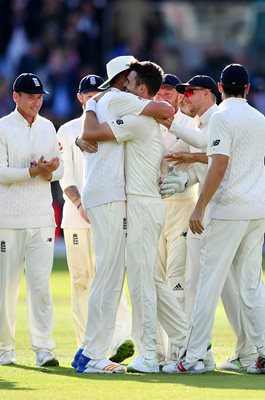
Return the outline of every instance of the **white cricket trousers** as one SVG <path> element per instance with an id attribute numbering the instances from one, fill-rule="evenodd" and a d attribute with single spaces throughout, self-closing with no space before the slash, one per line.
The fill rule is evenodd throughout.
<path id="1" fill-rule="evenodd" d="M 64 236 L 66 247 L 66 253 L 71 282 L 71 291 L 72 313 L 76 334 L 78 347 L 82 346 L 85 334 L 88 314 L 88 299 L 90 287 L 94 277 L 95 259 L 95 255 L 93 239 L 93 231 L 91 227 L 89 228 L 82 228 L 76 229 L 64 228 Z M 117 348 L 121 342 L 128 339 L 131 334 L 131 314 L 129 310 L 126 296 L 123 290 L 118 309 L 114 335 L 111 347 L 111 356 L 115 353 Z"/>
<path id="2" fill-rule="evenodd" d="M 165 208 L 161 199 L 141 196 L 127 195 L 127 217 L 128 223 L 127 230 L 128 234 L 127 239 L 127 276 L 132 308 L 132 333 L 140 354 L 144 357 L 149 359 L 156 356 L 156 340 L 157 298 L 155 282 L 155 278 L 157 263 L 158 242 L 163 227 L 165 216 Z"/>
<path id="3" fill-rule="evenodd" d="M 50 276 L 53 262 L 54 244 L 54 227 L 47 227 L 35 229 L 0 229 L 0 336 L 0 350 L 10 350 L 14 349 L 15 343 L 15 330 L 17 310 L 17 303 L 20 284 L 24 269 L 26 277 L 26 295 L 30 341 L 33 350 L 46 349 L 52 350 L 56 345 L 52 338 L 53 312 L 53 308 L 50 290 Z"/>
<path id="4" fill-rule="evenodd" d="M 235 357 L 239 357 L 243 366 L 247 366 L 253 363 L 257 357 L 256 349 L 246 332 L 246 328 L 243 323 L 241 316 L 240 303 L 240 296 L 237 278 L 234 271 L 234 266 L 232 265 L 228 273 L 222 292 L 221 296 L 225 311 L 230 324 L 237 338 L 235 353 Z M 187 237 L 187 253 L 185 277 L 185 288 L 186 292 L 185 305 L 185 311 L 189 321 L 191 318 L 201 269 L 200 260 L 200 248 L 202 241 L 203 235 L 193 234 L 189 229 Z"/>
<path id="5" fill-rule="evenodd" d="M 125 271 L 125 246 L 126 224 L 126 210 L 124 201 L 117 201 L 90 208 L 86 210 L 89 219 L 93 228 L 96 263 L 95 275 L 90 290 L 88 306 L 88 315 L 86 329 L 86 333 L 83 345 L 84 349 L 83 354 L 92 359 L 103 359 L 110 346 L 114 331 L 118 306 L 123 288 Z"/>
<path id="6" fill-rule="evenodd" d="M 217 304 L 229 271 L 233 263 L 239 290 L 239 303 L 242 321 L 252 342 L 261 356 L 265 357 L 265 292 L 262 280 L 262 250 L 265 227 L 265 219 L 261 220 L 232 221 L 222 220 L 210 220 L 206 226 L 202 239 L 200 256 L 201 268 L 191 323 L 191 327 L 187 342 L 187 361 L 192 363 L 199 359 L 205 358 L 207 346 L 211 339 L 213 323 Z"/>
<path id="7" fill-rule="evenodd" d="M 157 272 L 157 276 L 160 280 L 164 280 L 172 290 L 177 301 L 184 311 L 185 291 L 185 283 L 186 245 L 186 237 L 189 226 L 189 218 L 195 206 L 195 198 L 193 197 L 185 199 L 177 199 L 174 197 L 163 200 L 166 208 L 166 217 L 164 226 L 159 241 L 159 246 Z M 158 322 L 157 350 L 157 354 L 165 356 L 169 359 L 176 349 L 172 349 L 171 343 L 168 343 L 167 335 L 159 323 Z"/>

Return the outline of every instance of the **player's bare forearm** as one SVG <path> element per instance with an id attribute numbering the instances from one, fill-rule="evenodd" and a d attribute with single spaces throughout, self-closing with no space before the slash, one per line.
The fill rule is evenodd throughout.
<path id="1" fill-rule="evenodd" d="M 79 191 L 77 187 L 78 186 L 73 185 L 72 186 L 68 186 L 64 191 L 64 192 L 71 201 L 76 207 L 79 207 L 81 203 L 81 196 Z"/>
<path id="2" fill-rule="evenodd" d="M 185 163 L 194 163 L 198 162 L 206 164 L 208 163 L 208 158 L 205 153 L 200 153 L 182 152 L 177 152 L 173 153 L 169 153 L 164 155 L 164 158 L 169 162 L 176 166 L 177 165 Z"/>
<path id="3" fill-rule="evenodd" d="M 206 177 L 205 183 L 194 210 L 190 218 L 189 225 L 192 232 L 200 234 L 204 231 L 203 220 L 205 210 L 208 204 L 212 198 L 219 186 L 223 178 L 229 161 L 229 157 L 225 155 L 214 155 L 212 158 L 212 162 Z"/>
<path id="4" fill-rule="evenodd" d="M 83 140 L 94 141 L 98 141 L 115 140 L 115 136 L 113 134 L 111 129 L 107 123 L 99 124 L 96 115 L 93 111 L 87 111 L 86 113 L 83 130 L 82 137 Z"/>

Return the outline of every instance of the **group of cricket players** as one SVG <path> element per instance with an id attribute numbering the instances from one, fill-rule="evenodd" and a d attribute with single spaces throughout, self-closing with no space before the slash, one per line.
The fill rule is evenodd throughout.
<path id="1" fill-rule="evenodd" d="M 107 81 L 96 75 L 87 75 L 80 81 L 77 97 L 83 112 L 81 116 L 62 125 L 56 134 L 52 123 L 38 114 L 47 93 L 38 77 L 31 73 L 21 74 L 13 84 L 13 97 L 16 107 L 15 111 L 0 120 L 0 240 L 1 244 L 0 259 L 0 365 L 16 364 L 15 341 L 16 304 L 22 272 L 26 270 L 28 321 L 32 349 L 36 354 L 36 366 L 58 366 L 59 362 L 53 351 L 55 344 L 52 338 L 52 321 L 53 315 L 49 281 L 53 258 L 54 236 L 50 189 L 50 181 L 59 180 L 65 199 L 62 221 L 71 286 L 72 313 L 78 349 L 71 364 L 77 373 L 122 373 L 127 372 L 181 374 L 201 374 L 216 370 L 245 371 L 251 374 L 265 374 L 265 292 L 262 280 L 262 251 L 265 228 L 265 116 L 248 104 L 247 97 L 250 87 L 248 72 L 242 64 L 230 64 L 221 71 L 219 84 L 206 75 L 196 75 L 184 84 L 176 75 L 165 73 L 161 67 L 150 61 L 139 61 L 128 55 L 111 59 L 107 65 Z M 228 319 L 236 337 L 235 353 L 217 366 L 213 353 L 212 331 L 216 309 L 220 296 Z M 136 352 L 137 356 L 126 366 L 124 362 Z M 127 284 L 129 290 L 131 309 L 124 288 Z M 216 105 L 221 92 L 222 102 Z"/>

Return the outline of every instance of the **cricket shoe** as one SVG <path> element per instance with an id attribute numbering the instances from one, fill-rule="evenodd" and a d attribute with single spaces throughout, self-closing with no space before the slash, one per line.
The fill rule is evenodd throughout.
<path id="1" fill-rule="evenodd" d="M 190 363 L 184 359 L 183 359 L 175 363 L 169 364 L 164 367 L 163 366 L 162 372 L 166 373 L 167 374 L 202 374 L 206 372 L 207 372 L 203 362 L 199 360 L 194 363 Z"/>
<path id="2" fill-rule="evenodd" d="M 6 365 L 17 364 L 17 361 L 16 356 L 14 350 L 4 350 L 0 352 L 0 365 Z"/>
<path id="3" fill-rule="evenodd" d="M 158 362 L 159 366 L 159 370 L 161 371 L 162 369 L 166 364 L 166 359 L 164 355 L 162 354 L 158 354 L 157 357 Z"/>
<path id="4" fill-rule="evenodd" d="M 112 361 L 118 363 L 120 363 L 126 359 L 133 356 L 135 351 L 134 348 L 134 344 L 132 340 L 129 339 L 125 341 L 118 346 L 114 355 L 109 358 Z"/>
<path id="5" fill-rule="evenodd" d="M 238 372 L 247 370 L 247 367 L 242 366 L 240 359 L 235 357 L 230 357 L 232 358 L 229 358 L 225 361 L 221 363 L 218 364 L 218 368 L 219 370 L 228 371 L 238 371 Z"/>
<path id="6" fill-rule="evenodd" d="M 114 373 L 125 373 L 127 369 L 123 366 L 117 363 L 112 362 L 108 359 L 107 358 L 103 359 L 93 360 L 83 354 L 81 354 L 79 358 L 78 365 L 76 369 L 77 372 L 82 373 L 109 373 L 107 374 Z"/>
<path id="7" fill-rule="evenodd" d="M 211 350 L 212 345 L 210 343 L 207 348 L 207 351 L 206 356 L 203 360 L 204 366 L 205 366 L 206 372 L 211 372 L 215 370 L 216 366 L 216 365 L 213 354 Z"/>
<path id="8" fill-rule="evenodd" d="M 50 351 L 45 349 L 43 349 L 36 352 L 36 360 L 35 365 L 43 367 L 55 366 L 59 366 L 59 362 L 55 355 Z"/>
<path id="9" fill-rule="evenodd" d="M 148 359 L 140 355 L 132 362 L 132 363 L 128 365 L 127 370 L 129 372 L 134 372 L 153 373 L 159 373 L 160 371 L 157 357 L 151 358 L 153 359 Z"/>
<path id="10" fill-rule="evenodd" d="M 252 374 L 265 374 L 265 357 L 259 356 L 255 363 L 251 365 L 247 368 L 247 373 Z"/>
<path id="11" fill-rule="evenodd" d="M 74 357 L 73 361 L 71 362 L 71 366 L 76 369 L 78 365 L 78 362 L 83 350 L 83 348 L 79 348 Z"/>

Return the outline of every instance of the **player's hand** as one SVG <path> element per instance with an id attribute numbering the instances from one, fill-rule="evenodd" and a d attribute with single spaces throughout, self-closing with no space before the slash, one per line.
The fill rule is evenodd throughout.
<path id="1" fill-rule="evenodd" d="M 96 101 L 97 103 L 105 94 L 105 93 L 109 91 L 111 89 L 108 89 L 104 91 L 93 96 L 92 99 Z"/>
<path id="2" fill-rule="evenodd" d="M 175 169 L 174 169 L 165 176 L 162 183 L 160 187 L 160 191 L 162 198 L 166 198 L 171 196 L 175 194 L 176 193 L 181 193 L 185 191 L 186 191 L 189 186 L 190 182 L 189 175 L 188 173 L 184 171 L 180 171 L 176 172 Z"/>
<path id="3" fill-rule="evenodd" d="M 203 222 L 204 212 L 205 214 L 205 209 L 202 207 L 197 203 L 197 204 L 190 218 L 189 222 L 189 226 L 191 230 L 193 233 L 202 234 L 204 230 Z"/>
<path id="4" fill-rule="evenodd" d="M 79 212 L 82 218 L 88 223 L 90 223 L 89 219 L 82 205 L 83 204 L 81 204 L 78 209 Z"/>
<path id="5" fill-rule="evenodd" d="M 97 142 L 88 141 L 84 140 L 80 137 L 78 137 L 75 142 L 75 144 L 79 147 L 82 152 L 85 151 L 89 153 L 96 153 L 98 150 L 98 146 Z"/>
<path id="6" fill-rule="evenodd" d="M 50 161 L 45 160 L 44 157 L 45 156 L 41 156 L 37 163 L 37 167 L 39 171 L 39 175 L 44 179 L 48 181 L 50 181 L 52 178 L 52 174 L 59 166 L 59 158 L 57 157 L 52 158 Z"/>
<path id="7" fill-rule="evenodd" d="M 174 119 L 174 116 L 170 116 L 172 117 L 164 118 L 155 118 L 158 123 L 164 125 L 167 129 L 171 129 L 170 128 Z"/>
<path id="8" fill-rule="evenodd" d="M 175 166 L 185 163 L 192 163 L 193 161 L 193 154 L 189 152 L 177 152 L 173 153 L 168 153 L 164 155 L 164 157 L 167 161 L 171 163 Z"/>

